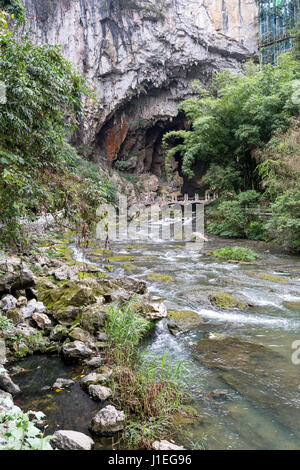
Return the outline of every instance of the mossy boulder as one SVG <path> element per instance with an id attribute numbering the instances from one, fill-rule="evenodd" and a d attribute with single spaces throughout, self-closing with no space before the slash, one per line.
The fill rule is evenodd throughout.
<path id="1" fill-rule="evenodd" d="M 106 270 L 112 273 L 113 271 L 114 273 L 114 267 L 110 265 L 107 264 L 104 266 Z"/>
<path id="2" fill-rule="evenodd" d="M 288 282 L 287 279 L 274 275 L 264 274 L 259 275 L 259 277 L 264 280 L 268 280 L 272 282 L 281 283 L 286 283 Z"/>
<path id="3" fill-rule="evenodd" d="M 209 299 L 210 301 L 219 308 L 226 309 L 230 309 L 235 308 L 243 310 L 247 308 L 247 307 L 246 303 L 236 298 L 232 295 L 228 293 L 224 292 L 210 292 L 208 293 Z"/>
<path id="4" fill-rule="evenodd" d="M 168 327 L 170 331 L 173 335 L 177 335 L 181 333 L 197 327 L 204 323 L 203 319 L 196 312 L 187 310 L 178 311 L 172 310 L 168 310 Z"/>
<path id="5" fill-rule="evenodd" d="M 127 272 L 130 272 L 134 270 L 135 268 L 136 267 L 132 264 L 124 264 L 123 267 Z"/>
<path id="6" fill-rule="evenodd" d="M 83 286 L 79 284 L 70 281 L 60 287 L 49 289 L 42 286 L 38 286 L 38 298 L 46 305 L 47 309 L 51 311 L 56 319 L 66 321 L 76 319 L 80 310 L 86 305 L 95 303 L 97 299 L 92 288 Z"/>
<path id="7" fill-rule="evenodd" d="M 134 261 L 135 259 L 135 257 L 134 256 L 124 255 L 118 255 L 120 256 L 115 256 L 108 258 L 108 261 L 111 262 L 119 262 Z"/>
<path id="8" fill-rule="evenodd" d="M 77 327 L 73 329 L 72 329 L 69 334 L 69 338 L 74 341 L 80 341 L 86 344 L 90 347 L 92 347 L 93 341 L 93 339 L 89 333 L 85 330 L 81 328 Z"/>
<path id="9" fill-rule="evenodd" d="M 83 279 L 100 279 L 107 278 L 108 276 L 108 274 L 104 272 L 84 272 L 84 271 L 78 273 L 78 279 L 82 280 Z"/>
<path id="10" fill-rule="evenodd" d="M 174 278 L 172 276 L 159 274 L 157 273 L 152 273 L 148 275 L 147 278 L 149 281 L 162 282 L 173 282 L 174 280 Z"/>

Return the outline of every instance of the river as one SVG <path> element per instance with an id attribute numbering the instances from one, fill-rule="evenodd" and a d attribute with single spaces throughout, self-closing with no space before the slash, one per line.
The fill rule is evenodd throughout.
<path id="1" fill-rule="evenodd" d="M 130 274 L 124 267 L 124 262 L 115 262 L 113 276 L 128 275 L 147 280 L 148 275 L 154 273 L 169 275 L 173 278 L 172 282 L 147 281 L 150 292 L 163 298 L 168 308 L 172 310 L 192 310 L 200 315 L 204 322 L 199 327 L 174 337 L 169 331 L 166 320 L 160 321 L 146 346 L 149 359 L 166 352 L 170 364 L 180 361 L 184 362 L 183 380 L 191 395 L 192 404 L 200 417 L 189 427 L 190 437 L 195 443 L 205 435 L 207 449 L 300 449 L 300 366 L 292 363 L 292 343 L 300 338 L 300 258 L 285 253 L 281 248 L 271 246 L 264 243 L 239 240 L 226 240 L 210 236 L 202 251 L 186 251 L 184 243 L 172 242 L 113 242 L 113 250 L 119 255 L 128 255 L 132 257 Z M 58 393 L 49 391 L 40 392 L 43 385 L 51 385 L 58 376 L 67 377 L 76 375 L 74 368 L 69 369 L 57 358 L 39 356 L 21 361 L 22 367 L 35 370 L 15 376 L 15 380 L 24 389 L 20 402 L 25 408 L 42 409 L 50 418 L 49 430 L 54 431 L 54 423 L 60 427 L 86 432 L 91 417 L 99 407 L 76 385 L 71 391 Z M 255 250 L 261 257 L 253 264 L 241 264 L 218 260 L 208 253 L 223 246 L 246 246 Z M 206 292 L 219 291 L 231 293 L 245 302 L 248 306 L 246 310 L 232 309 L 219 309 L 210 303 Z M 213 333 L 223 333 L 234 339 L 232 348 L 223 352 L 218 343 L 215 350 L 210 345 L 204 361 L 195 346 Z M 89 250 L 82 251 L 75 249 L 76 259 L 89 259 Z M 226 390 L 218 399 L 214 394 L 214 390 Z M 265 275 L 275 276 L 274 280 L 260 278 Z M 109 440 L 98 444 L 107 448 Z M 104 260 L 97 263 L 101 266 L 108 263 Z M 180 432 L 176 440 L 180 442 Z"/>

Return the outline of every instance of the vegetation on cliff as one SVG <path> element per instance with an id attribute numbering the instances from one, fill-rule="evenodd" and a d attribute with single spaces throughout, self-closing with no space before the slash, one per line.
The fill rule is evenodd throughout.
<path id="1" fill-rule="evenodd" d="M 113 198 L 112 190 L 106 181 L 101 181 L 97 174 L 97 167 L 81 159 L 74 147 L 69 144 L 66 138 L 77 127 L 80 116 L 80 96 L 87 95 L 92 96 L 87 83 L 78 74 L 71 63 L 64 58 L 59 47 L 44 45 L 40 46 L 33 44 L 27 36 L 17 39 L 16 35 L 8 28 L 7 20 L 13 21 L 7 14 L 2 13 L 0 35 L 0 81 L 6 85 L 6 102 L 0 105 L 0 209 L 1 243 L 21 244 L 22 240 L 22 218 L 29 220 L 46 213 L 59 214 L 68 219 L 83 235 L 87 233 L 95 220 L 95 210 L 101 200 Z"/>

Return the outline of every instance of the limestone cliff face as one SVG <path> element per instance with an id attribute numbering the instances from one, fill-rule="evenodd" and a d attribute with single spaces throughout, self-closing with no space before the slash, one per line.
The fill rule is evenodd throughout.
<path id="1" fill-rule="evenodd" d="M 228 69 L 239 71 L 244 60 L 256 52 L 257 33 L 256 22 L 257 10 L 255 0 L 24 0 L 29 21 L 26 28 L 32 30 L 34 40 L 39 43 L 61 44 L 66 57 L 74 62 L 80 70 L 92 83 L 97 96 L 97 103 L 88 103 L 89 115 L 82 125 L 81 142 L 90 147 L 95 159 L 106 161 L 110 166 L 117 158 L 127 170 L 136 172 L 151 171 L 156 174 L 160 174 L 163 158 L 160 143 L 164 130 L 185 126 L 184 120 L 178 112 L 178 102 L 193 94 L 190 82 L 199 78 L 204 84 L 208 82 L 213 71 Z"/>

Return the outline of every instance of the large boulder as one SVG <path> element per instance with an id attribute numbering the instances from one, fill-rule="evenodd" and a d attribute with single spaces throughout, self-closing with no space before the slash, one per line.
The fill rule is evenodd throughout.
<path id="1" fill-rule="evenodd" d="M 80 432 L 75 431 L 63 430 L 59 430 L 54 433 L 54 437 L 51 441 L 51 445 L 55 448 L 61 450 L 91 450 L 94 445 L 94 441 L 88 436 Z"/>
<path id="2" fill-rule="evenodd" d="M 62 350 L 64 357 L 70 359 L 81 359 L 89 357 L 93 354 L 93 351 L 84 344 L 83 342 L 79 341 L 75 341 L 73 342 L 69 342 L 64 344 Z"/>
<path id="3" fill-rule="evenodd" d="M 42 303 L 44 302 L 39 302 L 35 299 L 31 299 L 27 304 L 27 305 L 21 308 L 21 313 L 25 319 L 30 318 L 31 318 L 34 313 L 43 314 L 47 311 L 46 306 Z"/>
<path id="4" fill-rule="evenodd" d="M 110 435 L 115 433 L 124 429 L 125 421 L 125 415 L 123 411 L 118 411 L 113 405 L 109 405 L 99 411 L 93 418 L 91 424 L 91 429 L 95 434 L 100 435 Z"/>
<path id="5" fill-rule="evenodd" d="M 103 366 L 96 370 L 96 372 L 92 372 L 85 376 L 81 378 L 80 383 L 83 387 L 91 385 L 98 384 L 105 381 L 112 375 L 113 371 L 109 367 L 105 366 Z"/>

